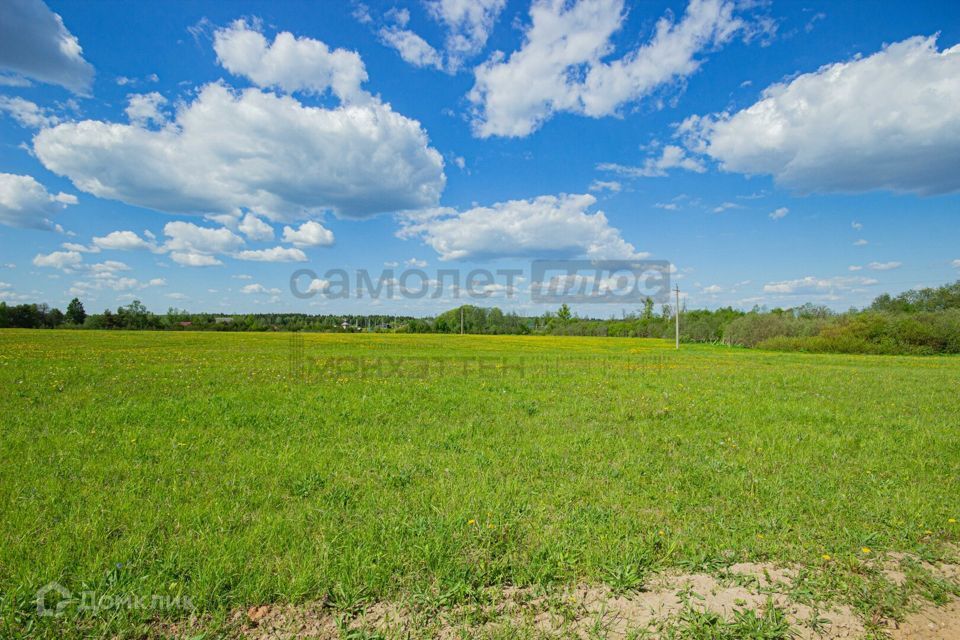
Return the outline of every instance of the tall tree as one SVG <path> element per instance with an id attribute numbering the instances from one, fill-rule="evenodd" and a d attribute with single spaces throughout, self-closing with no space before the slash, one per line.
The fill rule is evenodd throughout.
<path id="1" fill-rule="evenodd" d="M 82 325 L 86 318 L 86 313 L 82 303 L 76 296 L 67 306 L 66 315 L 67 320 L 72 323 L 78 325 Z"/>

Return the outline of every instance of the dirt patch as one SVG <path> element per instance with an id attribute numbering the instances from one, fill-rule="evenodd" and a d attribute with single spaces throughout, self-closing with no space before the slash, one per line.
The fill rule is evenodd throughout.
<path id="1" fill-rule="evenodd" d="M 302 638 L 333 639 L 341 637 L 336 621 L 325 606 L 324 601 L 296 606 L 290 605 L 263 605 L 249 608 L 245 611 L 236 611 L 232 618 L 232 625 L 236 633 L 235 637 L 253 640 L 272 640 L 278 638 Z"/>
<path id="2" fill-rule="evenodd" d="M 738 563 L 727 568 L 726 573 L 737 576 L 745 576 L 756 579 L 761 589 L 768 589 L 776 586 L 789 587 L 797 577 L 797 570 L 789 567 L 780 567 L 771 563 Z"/>
<path id="3" fill-rule="evenodd" d="M 954 640 L 960 637 L 960 599 L 955 599 L 943 607 L 927 608 L 909 616 L 898 628 L 889 630 L 890 636 L 895 640 Z"/>
<path id="4" fill-rule="evenodd" d="M 460 638 L 522 635 L 550 638 L 593 638 L 662 637 L 684 614 L 711 612 L 730 622 L 739 611 L 763 612 L 772 606 L 781 611 L 800 640 L 831 640 L 865 637 L 864 624 L 850 607 L 820 603 L 816 608 L 792 599 L 791 592 L 801 569 L 760 563 L 738 563 L 714 575 L 702 573 L 662 573 L 651 577 L 641 591 L 617 592 L 604 585 L 583 584 L 557 590 L 512 587 L 488 589 L 469 604 L 436 608 L 399 602 L 378 602 L 353 615 L 335 612 L 325 601 L 299 605 L 258 605 L 234 611 L 225 636 L 245 640 L 269 640 L 284 638 L 332 640 L 362 629 L 384 637 L 456 639 Z M 928 602 L 920 603 L 923 608 L 894 628 L 885 629 L 894 640 L 960 639 L 960 599 L 953 599 L 947 606 L 936 608 Z M 929 564 L 907 554 L 890 554 L 875 561 L 882 574 L 895 585 L 907 584 L 910 567 L 920 567 L 937 578 L 956 583 L 960 577 L 960 566 L 952 564 Z M 189 631 L 181 626 L 176 635 Z"/>

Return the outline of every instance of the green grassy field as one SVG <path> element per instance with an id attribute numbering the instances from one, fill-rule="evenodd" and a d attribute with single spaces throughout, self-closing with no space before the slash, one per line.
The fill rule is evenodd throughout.
<path id="1" fill-rule="evenodd" d="M 603 583 L 622 590 L 641 587 L 646 576 L 661 570 L 712 571 L 746 559 L 812 567 L 809 596 L 852 603 L 862 615 L 897 615 L 915 591 L 936 599 L 944 594 L 918 582 L 893 595 L 865 568 L 871 558 L 893 550 L 941 559 L 960 535 L 960 359 L 952 357 L 889 357 L 798 355 L 690 345 L 675 353 L 670 343 L 639 339 L 311 334 L 302 336 L 302 351 L 288 334 L 148 333 L 73 331 L 4 331 L 0 333 L 0 593 L 0 636 L 144 635 L 183 611 L 122 607 L 96 615 L 68 605 L 60 618 L 37 615 L 36 589 L 54 580 L 74 592 L 156 595 L 173 602 L 186 596 L 214 634 L 233 610 L 263 603 L 324 601 L 347 616 L 376 601 L 404 600 L 438 606 L 467 602 L 490 586 Z"/>

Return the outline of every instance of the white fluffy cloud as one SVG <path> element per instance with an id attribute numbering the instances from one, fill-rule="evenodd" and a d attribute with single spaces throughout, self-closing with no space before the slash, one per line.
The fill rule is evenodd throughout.
<path id="1" fill-rule="evenodd" d="M 279 295 L 282 291 L 277 288 L 271 288 L 269 289 L 260 284 L 250 284 L 241 288 L 241 291 L 246 294 L 262 294 Z"/>
<path id="2" fill-rule="evenodd" d="M 850 291 L 860 287 L 870 286 L 879 283 L 875 279 L 860 277 L 843 277 L 819 278 L 811 276 L 792 280 L 772 282 L 765 284 L 762 290 L 766 293 L 787 294 L 828 294 L 836 292 Z"/>
<path id="3" fill-rule="evenodd" d="M 226 228 L 217 228 L 201 227 L 192 223 L 180 221 L 168 222 L 164 227 L 164 234 L 169 238 L 164 246 L 171 251 L 203 254 L 226 253 L 237 249 L 244 244 L 243 239 Z"/>
<path id="4" fill-rule="evenodd" d="M 46 83 L 58 84 L 78 94 L 89 95 L 94 73 L 93 67 L 83 59 L 81 47 L 77 38 L 68 31 L 59 15 L 53 12 L 40 0 L 3 0 L 0 4 L 0 68 Z"/>
<path id="5" fill-rule="evenodd" d="M 56 227 L 48 218 L 61 210 L 66 206 L 76 204 L 78 199 L 70 194 L 64 193 L 52 194 L 32 176 L 0 173 L 0 224 L 13 227 L 51 229 Z"/>
<path id="6" fill-rule="evenodd" d="M 174 262 L 183 266 L 196 267 L 204 267 L 221 265 L 222 261 L 211 255 L 198 253 L 187 251 L 175 251 L 170 253 L 170 257 Z"/>
<path id="7" fill-rule="evenodd" d="M 876 271 L 884 271 L 896 269 L 903 265 L 898 261 L 890 261 L 888 262 L 872 262 L 867 265 L 868 269 Z"/>
<path id="8" fill-rule="evenodd" d="M 234 255 L 237 259 L 250 261 L 282 263 L 283 262 L 302 262 L 307 261 L 307 257 L 302 250 L 295 248 L 289 248 L 277 246 L 269 249 L 240 251 Z"/>
<path id="9" fill-rule="evenodd" d="M 124 230 L 122 231 L 113 231 L 102 237 L 93 237 L 92 242 L 94 247 L 100 250 L 119 250 L 123 251 L 130 250 L 144 249 L 157 250 L 156 245 L 142 238 L 133 231 Z"/>
<path id="10" fill-rule="evenodd" d="M 783 218 L 789 214 L 789 208 L 785 207 L 780 207 L 772 211 L 769 215 L 770 219 L 774 220 L 778 220 Z"/>
<path id="11" fill-rule="evenodd" d="M 297 247 L 328 246 L 334 244 L 334 236 L 332 232 L 315 221 L 307 221 L 295 229 L 285 225 L 283 232 L 283 240 Z"/>
<path id="12" fill-rule="evenodd" d="M 443 49 L 439 50 L 415 32 L 406 28 L 410 17 L 407 9 L 392 9 L 385 15 L 394 23 L 379 29 L 379 36 L 384 44 L 395 49 L 406 62 L 418 67 L 429 67 L 454 73 L 461 69 L 465 61 L 481 52 L 499 15 L 506 4 L 506 0 L 427 0 L 425 4 L 429 15 L 444 28 L 446 35 Z"/>
<path id="13" fill-rule="evenodd" d="M 153 131 L 140 126 L 89 120 L 62 124 L 40 132 L 34 139 L 35 154 L 50 171 L 69 177 L 77 188 L 102 198 L 173 213 L 232 213 L 245 209 L 276 221 L 312 217 L 328 210 L 355 217 L 435 205 L 445 184 L 442 157 L 430 144 L 419 123 L 394 112 L 390 106 L 376 101 L 332 109 L 304 106 L 295 99 L 253 89 L 237 92 L 216 82 L 203 87 L 194 102 L 179 109 L 172 125 Z"/>
<path id="14" fill-rule="evenodd" d="M 428 10 L 432 16 L 447 28 L 445 47 L 448 57 L 448 66 L 454 71 L 461 65 L 464 59 L 479 54 L 487 40 L 499 15 L 506 5 L 506 0 L 432 0 L 427 3 Z"/>
<path id="15" fill-rule="evenodd" d="M 355 52 L 342 49 L 331 49 L 322 41 L 304 37 L 298 38 L 288 32 L 277 33 L 272 43 L 268 43 L 256 24 L 252 25 L 243 20 L 238 20 L 214 33 L 214 47 L 221 65 L 233 74 L 247 77 L 259 87 L 275 87 L 287 92 L 304 91 L 322 94 L 329 89 L 343 101 L 365 101 L 369 98 L 360 85 L 368 79 L 361 57 Z"/>
<path id="16" fill-rule="evenodd" d="M 152 92 L 144 94 L 132 94 L 128 95 L 128 105 L 125 110 L 125 112 L 131 122 L 140 126 L 145 126 L 151 123 L 162 124 L 166 119 L 160 109 L 167 102 L 166 98 L 157 92 Z"/>
<path id="17" fill-rule="evenodd" d="M 396 50 L 404 61 L 417 67 L 432 67 L 438 69 L 442 69 L 444 65 L 442 55 L 414 31 L 397 27 L 383 27 L 378 34 L 383 42 Z"/>
<path id="18" fill-rule="evenodd" d="M 272 227 L 252 214 L 247 213 L 239 224 L 238 229 L 251 240 L 256 241 L 268 241 L 274 239 L 274 231 Z"/>
<path id="19" fill-rule="evenodd" d="M 621 237 L 619 230 L 610 226 L 602 211 L 591 214 L 586 211 L 597 201 L 593 195 L 564 195 L 558 196 L 542 196 L 529 200 L 516 200 L 495 204 L 490 207 L 477 207 L 460 213 L 449 209 L 435 211 L 433 215 L 407 219 L 398 235 L 405 238 L 419 237 L 439 254 L 441 260 L 481 259 L 499 257 L 542 256 L 586 257 L 600 259 L 635 258 L 644 256 Z"/>
<path id="20" fill-rule="evenodd" d="M 692 146 L 719 161 L 724 170 L 748 174 L 771 174 L 779 184 L 803 191 L 859 192 L 879 189 L 930 194 L 960 191 L 960 89 L 960 44 L 938 52 L 935 37 L 916 37 L 888 46 L 873 55 L 824 66 L 818 70 L 766 88 L 758 102 L 738 113 L 689 118 L 680 128 Z"/>
<path id="21" fill-rule="evenodd" d="M 81 253 L 74 251 L 56 251 L 49 254 L 39 254 L 34 257 L 33 262 L 34 266 L 54 268 L 68 271 L 77 267 L 82 263 L 83 259 Z"/>
<path id="22" fill-rule="evenodd" d="M 37 129 L 55 125 L 61 120 L 48 110 L 28 100 L 18 97 L 0 96 L 0 111 L 6 112 L 23 127 Z"/>
<path id="23" fill-rule="evenodd" d="M 744 24 L 733 16 L 733 3 L 726 0 L 691 0 L 683 19 L 675 23 L 668 17 L 661 18 L 650 41 L 616 60 L 604 61 L 613 51 L 611 37 L 621 26 L 624 17 L 623 0 L 584 0 L 572 5 L 564 0 L 536 0 L 530 10 L 531 24 L 526 32 L 522 48 L 506 58 L 500 53 L 475 69 L 475 84 L 468 97 L 476 108 L 474 131 L 480 138 L 494 135 L 520 137 L 530 134 L 556 112 L 569 112 L 595 117 L 614 115 L 622 105 L 639 100 L 660 87 L 681 80 L 695 72 L 701 64 L 698 53 L 728 41 Z"/>
<path id="24" fill-rule="evenodd" d="M 591 182 L 588 190 L 592 192 L 597 192 L 608 191 L 616 193 L 622 191 L 622 184 L 617 181 L 607 181 L 595 180 Z"/>
<path id="25" fill-rule="evenodd" d="M 597 166 L 598 170 L 612 172 L 627 177 L 635 178 L 642 177 L 666 177 L 669 169 L 681 168 L 699 173 L 703 173 L 706 169 L 701 161 L 689 156 L 682 147 L 674 145 L 665 145 L 659 156 L 652 156 L 646 159 L 642 166 L 629 166 L 613 163 L 602 163 Z"/>

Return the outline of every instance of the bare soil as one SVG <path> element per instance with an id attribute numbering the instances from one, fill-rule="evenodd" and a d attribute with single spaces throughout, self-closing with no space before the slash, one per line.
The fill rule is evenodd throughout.
<path id="1" fill-rule="evenodd" d="M 753 609 L 759 613 L 772 604 L 784 612 L 799 640 L 830 640 L 865 637 L 865 626 L 852 607 L 821 602 L 815 607 L 795 601 L 790 594 L 798 569 L 771 564 L 741 563 L 729 567 L 715 576 L 702 573 L 662 573 L 649 579 L 642 590 L 618 593 L 603 585 L 578 585 L 553 592 L 511 587 L 488 590 L 481 603 L 432 610 L 393 602 L 378 602 L 355 614 L 336 613 L 326 602 L 291 605 L 257 605 L 233 611 L 227 636 L 241 640 L 308 639 L 334 639 L 344 637 L 344 632 L 366 630 L 385 637 L 450 639 L 512 635 L 511 631 L 544 638 L 627 638 L 629 633 L 646 632 L 640 637 L 657 638 L 684 610 L 711 611 L 729 620 L 737 610 Z M 960 640 L 960 598 L 939 607 L 928 601 L 916 601 L 916 610 L 901 621 L 881 621 L 882 629 L 892 640 Z M 877 561 L 877 568 L 892 584 L 904 584 L 908 564 L 919 566 L 937 578 L 960 584 L 960 564 L 930 564 L 904 554 L 890 554 Z M 164 629 L 164 635 L 180 637 L 200 628 L 199 620 Z"/>

